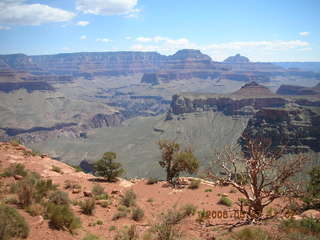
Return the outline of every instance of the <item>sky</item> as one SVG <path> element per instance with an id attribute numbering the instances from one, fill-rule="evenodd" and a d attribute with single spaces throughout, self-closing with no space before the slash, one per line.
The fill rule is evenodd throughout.
<path id="1" fill-rule="evenodd" d="M 238 53 L 248 57 L 252 61 L 320 61 L 320 0 L 171 0 L 0 0 L 0 54 L 24 53 L 29 55 L 50 54 L 73 52 L 130 51 L 156 51 L 162 54 L 170 55 L 181 49 L 199 49 L 216 61 L 221 61 L 230 56 Z"/>

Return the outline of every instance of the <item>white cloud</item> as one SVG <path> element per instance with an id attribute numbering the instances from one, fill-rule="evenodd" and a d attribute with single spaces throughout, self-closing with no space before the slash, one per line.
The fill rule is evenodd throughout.
<path id="1" fill-rule="evenodd" d="M 131 40 L 133 38 L 129 36 L 127 36 L 126 38 L 125 36 L 125 40 Z"/>
<path id="2" fill-rule="evenodd" d="M 43 4 L 27 4 L 23 2 L 26 0 L 2 0 L 0 3 L 0 23 L 8 24 L 29 25 L 39 25 L 44 23 L 55 22 L 63 22 L 68 21 L 76 15 L 74 13 L 60 9 L 51 7 Z"/>
<path id="3" fill-rule="evenodd" d="M 91 14 L 100 15 L 120 15 L 133 16 L 139 12 L 139 9 L 135 8 L 137 4 L 138 0 L 77 0 L 76 3 L 76 9 L 82 12 Z"/>
<path id="4" fill-rule="evenodd" d="M 150 42 L 154 40 L 151 38 L 142 37 L 138 37 L 137 39 L 136 37 L 136 41 L 141 42 Z"/>
<path id="5" fill-rule="evenodd" d="M 85 26 L 89 25 L 91 23 L 87 21 L 78 21 L 76 24 L 76 25 L 84 27 Z"/>
<path id="6" fill-rule="evenodd" d="M 307 32 L 300 32 L 299 35 L 303 36 L 307 36 L 311 33 Z"/>
<path id="7" fill-rule="evenodd" d="M 10 27 L 6 26 L 0 26 L 0 30 L 7 30 L 12 29 Z"/>
<path id="8" fill-rule="evenodd" d="M 85 35 L 83 35 L 79 38 L 82 40 L 86 40 L 87 38 L 87 36 Z"/>
<path id="9" fill-rule="evenodd" d="M 107 38 L 99 38 L 95 40 L 98 42 L 102 42 L 107 43 L 112 42 L 112 40 Z"/>

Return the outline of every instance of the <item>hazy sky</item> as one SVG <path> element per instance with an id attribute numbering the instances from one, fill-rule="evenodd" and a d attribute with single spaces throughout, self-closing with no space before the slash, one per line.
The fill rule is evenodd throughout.
<path id="1" fill-rule="evenodd" d="M 320 61 L 320 0 L 170 0 L 0 0 L 0 54 L 16 53 L 35 54 L 49 54 L 65 52 L 102 51 L 157 51 L 163 54 L 172 54 L 179 49 L 190 48 L 199 49 L 219 62 L 228 56 L 239 53 L 248 57 L 254 61 Z"/>

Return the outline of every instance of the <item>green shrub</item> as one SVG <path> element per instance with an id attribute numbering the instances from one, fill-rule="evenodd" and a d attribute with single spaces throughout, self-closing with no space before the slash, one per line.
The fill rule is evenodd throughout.
<path id="1" fill-rule="evenodd" d="M 51 194 L 49 199 L 50 201 L 51 202 L 58 205 L 68 205 L 70 202 L 70 198 L 69 200 L 68 194 L 67 192 L 59 191 L 60 190 L 56 191 Z"/>
<path id="2" fill-rule="evenodd" d="M 10 142 L 11 145 L 16 146 L 20 145 L 21 143 L 22 142 L 18 139 L 11 139 Z"/>
<path id="3" fill-rule="evenodd" d="M 104 208 L 107 208 L 110 204 L 111 206 L 111 201 L 107 200 L 103 200 L 99 202 L 99 205 Z"/>
<path id="4" fill-rule="evenodd" d="M 144 213 L 143 209 L 140 208 L 140 207 L 136 207 L 132 209 L 132 216 L 131 216 L 133 220 L 138 221 L 139 221 L 144 217 Z"/>
<path id="5" fill-rule="evenodd" d="M 232 204 L 232 200 L 227 197 L 223 196 L 222 196 L 218 202 L 218 204 L 224 205 L 230 207 L 231 207 L 233 203 Z"/>
<path id="6" fill-rule="evenodd" d="M 113 225 L 109 227 L 109 231 L 112 232 L 110 231 L 115 231 L 116 230 L 116 226 Z"/>
<path id="7" fill-rule="evenodd" d="M 212 189 L 205 189 L 204 193 L 205 192 L 212 192 Z"/>
<path id="8" fill-rule="evenodd" d="M 103 187 L 99 184 L 95 184 L 92 188 L 91 193 L 92 191 L 92 194 L 96 196 L 99 195 L 105 194 L 104 187 Z"/>
<path id="9" fill-rule="evenodd" d="M 70 180 L 66 180 L 64 183 L 64 188 L 67 189 L 72 189 L 70 190 L 77 189 L 81 189 L 81 185 L 74 181 Z"/>
<path id="10" fill-rule="evenodd" d="M 43 214 L 44 212 L 44 208 L 41 204 L 37 203 L 33 204 L 32 204 L 27 207 L 26 210 L 31 216 L 38 216 Z"/>
<path id="11" fill-rule="evenodd" d="M 61 174 L 63 174 L 62 169 L 60 167 L 53 165 L 51 170 Z"/>
<path id="12" fill-rule="evenodd" d="M 13 238 L 27 238 L 29 233 L 29 227 L 25 220 L 14 208 L 1 204 L 0 207 L 0 239 L 3 240 L 7 240 Z"/>
<path id="13" fill-rule="evenodd" d="M 146 201 L 150 203 L 154 202 L 154 199 L 153 198 L 150 198 Z"/>
<path id="14" fill-rule="evenodd" d="M 190 185 L 187 187 L 190 189 L 198 189 L 200 185 L 201 181 L 202 180 L 196 179 L 192 179 Z"/>
<path id="15" fill-rule="evenodd" d="M 209 218 L 209 216 L 206 210 L 204 209 L 201 210 L 196 213 L 198 213 L 198 217 L 197 217 L 196 221 L 200 223 L 204 222 L 205 220 Z"/>
<path id="16" fill-rule="evenodd" d="M 149 179 L 148 177 L 147 184 L 150 185 L 158 183 L 159 180 L 157 178 L 151 177 Z"/>
<path id="17" fill-rule="evenodd" d="M 119 211 L 117 212 L 113 215 L 112 220 L 118 220 L 119 219 L 127 216 L 127 212 L 125 211 Z"/>
<path id="18" fill-rule="evenodd" d="M 312 169 L 309 174 L 310 178 L 307 188 L 307 193 L 303 198 L 303 200 L 305 204 L 305 208 L 308 209 L 320 209 L 320 166 L 317 166 Z"/>
<path id="19" fill-rule="evenodd" d="M 72 211 L 70 210 L 69 205 L 59 205 L 52 203 L 48 203 L 47 206 L 46 213 L 47 211 L 47 216 L 49 220 L 49 226 L 52 228 L 59 230 L 67 230 L 71 232 L 80 227 L 81 225 L 80 219 L 74 215 Z"/>
<path id="20" fill-rule="evenodd" d="M 180 210 L 184 216 L 192 216 L 196 213 L 197 207 L 195 205 L 191 204 L 187 204 L 183 206 L 182 206 Z"/>
<path id="21" fill-rule="evenodd" d="M 132 189 L 127 191 L 126 191 L 123 198 L 121 200 L 121 204 L 127 207 L 130 207 L 136 205 L 136 199 L 137 197 L 133 190 Z"/>
<path id="22" fill-rule="evenodd" d="M 23 208 L 27 207 L 33 203 L 34 199 L 35 190 L 34 185 L 30 184 L 32 183 L 28 181 L 21 181 L 23 182 L 19 182 L 17 195 L 18 197 L 18 201 L 22 208 L 23 206 Z"/>
<path id="23" fill-rule="evenodd" d="M 272 239 L 268 234 L 268 233 L 263 230 L 259 228 L 247 227 L 233 234 L 231 239 L 234 240 L 272 240 Z"/>
<path id="24" fill-rule="evenodd" d="M 98 225 L 103 225 L 103 221 L 101 220 L 97 220 L 96 223 Z"/>
<path id="25" fill-rule="evenodd" d="M 100 238 L 92 234 L 88 234 L 81 240 L 99 240 Z"/>
<path id="26" fill-rule="evenodd" d="M 279 227 L 280 230 L 286 233 L 294 232 L 301 233 L 307 235 L 311 235 L 315 236 L 320 237 L 320 222 L 318 219 L 310 218 L 305 218 L 301 220 L 297 220 L 291 219 L 282 221 Z"/>
<path id="27" fill-rule="evenodd" d="M 169 209 L 164 215 L 163 213 L 162 219 L 163 217 L 163 222 L 165 222 L 171 225 L 173 225 L 177 224 L 181 221 L 187 216 L 184 212 L 180 210 L 180 211 L 174 208 L 171 208 L 173 209 Z"/>
<path id="28" fill-rule="evenodd" d="M 7 167 L 4 171 L 1 175 L 1 176 L 6 177 L 11 177 L 15 175 L 19 175 L 24 177 L 27 176 L 28 172 L 22 164 L 18 163 L 19 164 L 11 164 L 8 168 Z"/>
<path id="29" fill-rule="evenodd" d="M 109 197 L 107 193 L 102 193 L 104 194 L 96 195 L 93 197 L 97 200 L 107 200 Z"/>
<path id="30" fill-rule="evenodd" d="M 117 232 L 116 236 L 115 234 L 114 240 L 135 240 L 139 239 L 139 238 L 136 226 L 135 225 L 131 225 L 130 227 L 125 226 L 124 228 Z"/>
<path id="31" fill-rule="evenodd" d="M 80 202 L 79 205 L 83 214 L 89 215 L 93 215 L 93 212 L 95 208 L 95 200 L 91 198 Z"/>

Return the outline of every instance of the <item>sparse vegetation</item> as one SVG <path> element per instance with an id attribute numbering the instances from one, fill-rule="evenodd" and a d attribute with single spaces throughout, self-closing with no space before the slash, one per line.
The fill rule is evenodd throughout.
<path id="1" fill-rule="evenodd" d="M 69 205 L 58 205 L 53 203 L 49 203 L 47 204 L 46 215 L 49 220 L 49 223 L 50 227 L 59 230 L 67 230 L 73 233 L 75 229 L 79 228 L 81 225 L 80 219 L 74 215 L 72 211 L 70 210 Z"/>
<path id="2" fill-rule="evenodd" d="M 137 197 L 135 193 L 132 189 L 129 190 L 124 193 L 124 194 L 123 198 L 121 200 L 121 204 L 127 207 L 135 206 L 136 204 L 136 199 Z"/>
<path id="3" fill-rule="evenodd" d="M 11 145 L 16 146 L 20 145 L 21 143 L 22 142 L 18 139 L 11 139 L 10 142 Z"/>
<path id="4" fill-rule="evenodd" d="M 114 240 L 135 240 L 139 239 L 139 237 L 136 226 L 134 225 L 132 225 L 128 227 L 126 226 L 122 228 L 122 229 L 118 231 L 114 238 Z"/>
<path id="5" fill-rule="evenodd" d="M 200 185 L 201 181 L 202 180 L 196 179 L 192 179 L 189 186 L 187 187 L 190 189 L 198 189 Z"/>
<path id="6" fill-rule="evenodd" d="M 74 181 L 70 180 L 66 180 L 64 183 L 64 188 L 67 189 L 72 189 L 70 190 L 77 189 L 81 189 L 81 185 Z"/>
<path id="7" fill-rule="evenodd" d="M 112 225 L 109 227 L 109 232 L 114 231 L 117 229 L 116 226 Z"/>
<path id="8" fill-rule="evenodd" d="M 69 200 L 68 194 L 67 192 L 59 191 L 60 190 L 56 191 L 51 194 L 49 199 L 50 201 L 51 202 L 58 205 L 68 205 L 70 202 L 70 198 Z"/>
<path id="9" fill-rule="evenodd" d="M 264 139 L 248 139 L 244 147 L 246 150 L 246 156 L 238 155 L 236 150 L 231 148 L 217 154 L 214 166 L 220 166 L 220 175 L 216 174 L 213 169 L 209 175 L 212 179 L 218 180 L 222 184 L 230 184 L 240 192 L 248 200 L 249 208 L 245 211 L 250 220 L 262 218 L 263 209 L 269 205 L 275 200 L 283 196 L 289 197 L 297 194 L 297 187 L 300 184 L 292 184 L 292 179 L 296 174 L 300 172 L 304 165 L 310 158 L 305 155 L 297 155 L 284 163 L 284 161 L 279 161 L 282 152 L 278 151 L 278 152 L 271 150 L 271 141 Z M 236 176 L 240 176 L 238 175 L 245 176 L 248 182 L 240 181 Z"/>
<path id="10" fill-rule="evenodd" d="M 174 184 L 179 176 L 181 172 L 185 172 L 189 174 L 193 174 L 197 171 L 199 167 L 199 163 L 196 157 L 195 157 L 191 148 L 189 148 L 182 150 L 180 149 L 180 145 L 174 141 L 162 140 L 158 142 L 158 144 L 160 149 L 162 153 L 162 159 L 159 163 L 162 168 L 165 168 L 167 177 L 167 181 Z"/>
<path id="11" fill-rule="evenodd" d="M 182 206 L 180 210 L 184 216 L 192 216 L 196 213 L 197 207 L 195 205 L 191 204 L 187 204 L 183 206 Z"/>
<path id="12" fill-rule="evenodd" d="M 99 184 L 95 184 L 92 188 L 91 192 L 92 192 L 93 195 L 98 196 L 96 195 L 101 195 L 105 193 L 104 188 Z"/>
<path id="13" fill-rule="evenodd" d="M 119 211 L 119 210 L 113 215 L 112 220 L 118 220 L 119 219 L 127 216 L 127 211 Z"/>
<path id="14" fill-rule="evenodd" d="M 230 207 L 232 206 L 232 200 L 227 197 L 223 196 L 222 196 L 218 202 L 218 204 L 224 205 Z"/>
<path id="15" fill-rule="evenodd" d="M 124 172 L 124 169 L 123 169 L 121 164 L 116 162 L 115 161 L 116 157 L 116 153 L 112 152 L 106 152 L 101 159 L 95 162 L 94 165 L 94 170 L 96 175 L 104 178 L 109 182 L 111 182 L 116 181 L 117 177 L 121 176 Z"/>
<path id="16" fill-rule="evenodd" d="M 132 210 L 132 216 L 131 216 L 133 220 L 138 221 L 139 221 L 144 217 L 144 213 L 143 209 L 142 209 L 139 207 L 134 207 Z"/>
<path id="17" fill-rule="evenodd" d="M 36 216 L 43 215 L 45 209 L 44 209 L 43 205 L 42 205 L 38 203 L 36 203 L 29 205 L 26 209 L 26 211 L 32 216 Z"/>
<path id="18" fill-rule="evenodd" d="M 25 220 L 14 208 L 7 206 L 3 204 L 0 204 L 0 239 L 3 240 L 8 240 L 12 238 L 27 238 L 29 233 L 29 227 Z"/>
<path id="19" fill-rule="evenodd" d="M 149 179 L 148 177 L 147 183 L 148 185 L 152 185 L 158 183 L 159 180 L 157 178 L 151 177 Z"/>
<path id="20" fill-rule="evenodd" d="M 99 240 L 100 238 L 92 234 L 88 234 L 81 240 Z"/>
<path id="21" fill-rule="evenodd" d="M 28 172 L 25 169 L 24 165 L 23 165 L 19 163 L 17 164 L 11 164 L 8 168 L 7 167 L 4 171 L 1 175 L 1 176 L 6 177 L 11 177 L 17 175 L 24 177 L 27 176 Z"/>
<path id="22" fill-rule="evenodd" d="M 272 239 L 268 233 L 263 230 L 259 228 L 249 227 L 247 227 L 233 234 L 230 240 L 272 240 Z"/>
<path id="23" fill-rule="evenodd" d="M 79 205 L 83 214 L 89 215 L 93 215 L 93 212 L 95 208 L 95 200 L 91 198 L 80 202 Z"/>
<path id="24" fill-rule="evenodd" d="M 205 192 L 212 192 L 212 189 L 205 189 L 204 193 Z"/>
<path id="25" fill-rule="evenodd" d="M 303 200 L 305 204 L 305 208 L 309 209 L 313 208 L 316 209 L 320 209 L 320 166 L 317 166 L 312 169 L 309 174 L 310 179 L 308 184 L 306 193 L 304 197 L 303 196 Z"/>
<path id="26" fill-rule="evenodd" d="M 57 166 L 53 165 L 51 170 L 58 173 L 63 174 L 63 172 L 61 168 Z"/>

